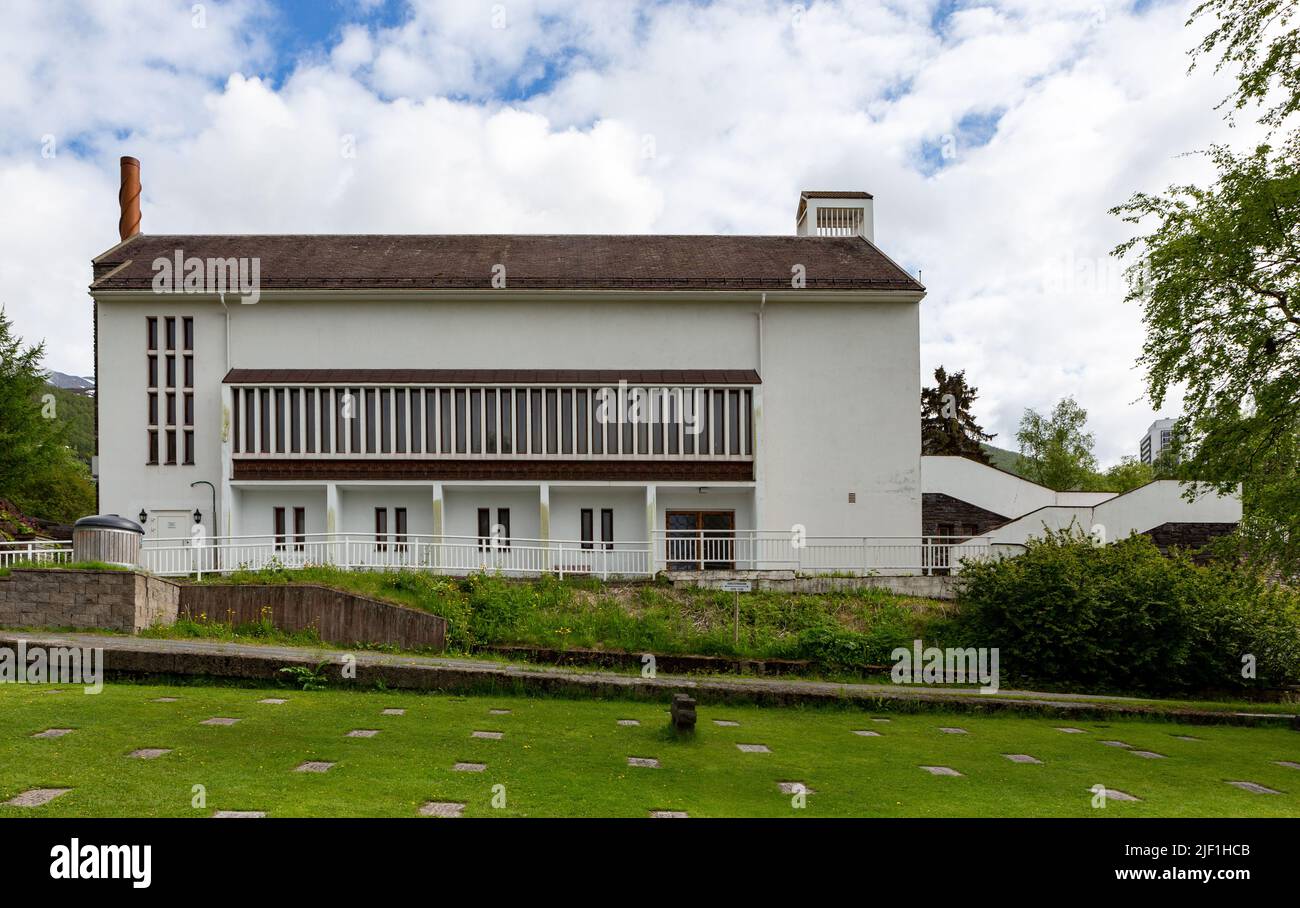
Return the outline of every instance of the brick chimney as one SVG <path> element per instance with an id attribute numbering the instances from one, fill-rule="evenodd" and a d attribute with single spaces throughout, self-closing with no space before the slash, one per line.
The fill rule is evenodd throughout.
<path id="1" fill-rule="evenodd" d="M 120 178 L 119 201 L 120 210 L 119 227 L 120 240 L 124 241 L 130 237 L 140 232 L 141 218 L 140 197 L 141 193 L 140 162 L 135 157 L 123 156 L 120 160 Z"/>

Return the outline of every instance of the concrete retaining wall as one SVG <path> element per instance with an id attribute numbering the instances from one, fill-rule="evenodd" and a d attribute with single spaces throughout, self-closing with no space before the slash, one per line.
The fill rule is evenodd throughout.
<path id="1" fill-rule="evenodd" d="M 257 585 L 202 584 L 182 586 L 179 614 L 196 619 L 206 615 L 206 620 L 236 624 L 258 622 L 266 613 L 277 628 L 291 632 L 314 628 L 324 642 L 351 645 L 361 642 L 387 644 L 407 649 L 444 649 L 446 637 L 446 620 L 439 616 L 319 586 L 277 584 Z"/>
<path id="2" fill-rule="evenodd" d="M 390 645 L 406 649 L 444 649 L 447 623 L 442 617 L 388 603 L 317 586 L 289 585 L 190 585 L 128 571 L 18 569 L 0 580 L 0 626 L 99 628 L 134 634 L 155 625 L 172 625 L 180 615 L 236 624 L 257 622 L 267 615 L 274 626 L 287 632 L 315 628 L 323 641 L 349 646 L 359 643 Z"/>
<path id="3" fill-rule="evenodd" d="M 901 595 L 940 600 L 955 600 L 956 577 L 907 575 L 894 576 L 838 577 L 801 577 L 790 571 L 707 571 L 703 572 L 670 572 L 668 576 L 675 588 L 692 587 L 719 589 L 724 582 L 731 580 L 750 580 L 755 590 L 772 590 L 799 593 L 822 593 L 835 591 L 870 588 L 882 588 Z"/>
<path id="4" fill-rule="evenodd" d="M 8 577 L 0 578 L 0 626 L 101 628 L 128 633 L 136 633 L 157 623 L 170 624 L 176 620 L 181 588 L 172 582 L 141 574 L 125 571 L 15 569 Z"/>

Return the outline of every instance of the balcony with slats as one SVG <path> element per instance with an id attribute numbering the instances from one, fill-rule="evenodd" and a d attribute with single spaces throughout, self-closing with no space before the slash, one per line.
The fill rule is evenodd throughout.
<path id="1" fill-rule="evenodd" d="M 451 462 L 659 463 L 732 465 L 724 476 L 752 476 L 756 375 L 752 373 L 696 373 L 704 381 L 684 382 L 685 373 L 638 374 L 638 379 L 667 378 L 661 383 L 570 381 L 565 373 L 508 373 L 509 377 L 533 380 L 489 381 L 497 376 L 470 372 L 437 376 L 454 380 L 438 382 L 379 380 L 373 375 L 339 374 L 343 380 L 268 380 L 270 375 L 251 375 L 232 372 L 227 381 L 231 419 L 231 453 L 237 464 L 292 461 Z"/>

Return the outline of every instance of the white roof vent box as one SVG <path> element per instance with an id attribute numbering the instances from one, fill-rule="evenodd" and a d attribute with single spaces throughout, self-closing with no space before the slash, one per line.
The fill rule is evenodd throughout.
<path id="1" fill-rule="evenodd" d="M 874 244 L 873 197 L 870 193 L 859 191 L 806 190 L 801 193 L 798 206 L 796 232 L 801 236 L 845 237 L 860 236 Z"/>

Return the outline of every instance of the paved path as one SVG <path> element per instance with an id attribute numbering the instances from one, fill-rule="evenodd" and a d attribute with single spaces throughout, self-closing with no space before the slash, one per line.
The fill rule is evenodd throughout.
<path id="1" fill-rule="evenodd" d="M 425 689 L 468 690 L 490 687 L 576 693 L 585 688 L 591 694 L 667 700 L 673 692 L 689 691 L 702 702 L 755 702 L 777 704 L 856 701 L 865 705 L 885 701 L 918 701 L 959 710 L 1020 709 L 1041 713 L 1167 715 L 1193 722 L 1245 724 L 1285 723 L 1294 717 L 1286 713 L 1265 714 L 1197 709 L 1180 702 L 1094 695 L 1011 690 L 982 695 L 977 688 L 941 688 L 900 685 L 824 682 L 766 678 L 670 675 L 660 673 L 656 677 L 466 658 L 420 656 L 310 648 L 70 633 L 0 631 L 0 646 L 14 647 L 20 638 L 30 646 L 103 647 L 105 668 L 109 673 L 186 674 L 273 680 L 281 667 L 292 665 L 315 667 L 328 660 L 327 672 L 337 678 L 346 657 L 355 659 L 357 683 L 383 682 L 390 687 Z"/>

